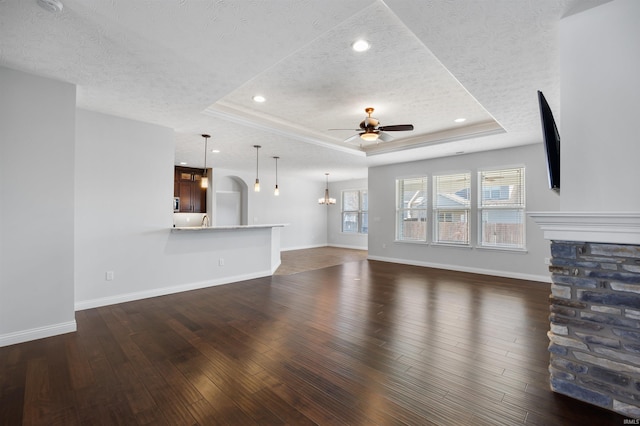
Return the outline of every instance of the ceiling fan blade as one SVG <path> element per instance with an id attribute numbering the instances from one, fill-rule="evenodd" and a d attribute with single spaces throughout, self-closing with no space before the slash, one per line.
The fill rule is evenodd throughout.
<path id="1" fill-rule="evenodd" d="M 383 132 L 380 132 L 379 135 L 379 141 L 385 142 L 389 142 L 395 139 L 390 135 Z"/>
<path id="2" fill-rule="evenodd" d="M 360 139 L 360 134 L 357 134 L 350 137 L 345 140 L 344 139 L 344 143 L 349 143 L 358 142 Z"/>
<path id="3" fill-rule="evenodd" d="M 330 131 L 337 130 L 343 130 L 354 131 L 358 131 L 358 132 L 362 130 L 360 129 L 354 129 L 338 128 L 333 128 L 329 129 L 326 129 Z"/>
<path id="4" fill-rule="evenodd" d="M 401 124 L 403 125 L 398 125 L 382 126 L 378 128 L 381 131 L 409 131 L 414 129 L 414 126 L 411 124 Z"/>

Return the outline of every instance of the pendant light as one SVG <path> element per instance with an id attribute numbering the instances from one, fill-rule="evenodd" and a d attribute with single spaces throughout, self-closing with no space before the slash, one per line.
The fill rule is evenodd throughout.
<path id="1" fill-rule="evenodd" d="M 326 177 L 326 187 L 325 191 L 324 196 L 323 198 L 319 198 L 318 201 L 319 204 L 331 205 L 336 203 L 336 199 L 334 198 L 330 198 L 329 196 L 328 179 L 329 173 L 325 173 Z"/>
<path id="2" fill-rule="evenodd" d="M 205 189 L 208 188 L 207 164 L 207 149 L 208 137 L 209 139 L 211 135 L 205 134 L 200 135 L 205 139 L 204 163 L 204 168 L 203 175 L 201 179 L 201 188 Z"/>
<path id="3" fill-rule="evenodd" d="M 275 164 L 276 180 L 274 192 L 274 196 L 279 196 L 278 178 L 278 161 L 279 157 L 277 156 L 272 157 L 275 159 Z"/>
<path id="4" fill-rule="evenodd" d="M 254 186 L 254 191 L 256 192 L 260 192 L 260 184 L 258 174 L 258 155 L 259 149 L 262 147 L 259 145 L 254 145 L 254 148 L 256 148 L 256 178 Z"/>

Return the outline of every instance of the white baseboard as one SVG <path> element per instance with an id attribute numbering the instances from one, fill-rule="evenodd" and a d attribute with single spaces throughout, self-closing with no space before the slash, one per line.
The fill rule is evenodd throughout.
<path id="1" fill-rule="evenodd" d="M 360 250 L 368 250 L 368 246 L 353 246 L 349 245 L 331 244 L 321 244 L 317 245 L 313 245 L 296 247 L 282 248 L 281 251 L 289 251 L 307 249 L 326 247 L 331 247 L 351 249 Z"/>
<path id="2" fill-rule="evenodd" d="M 368 250 L 368 246 L 354 246 L 348 245 L 334 244 L 330 244 L 327 246 L 332 247 L 341 248 L 359 250 Z"/>
<path id="3" fill-rule="evenodd" d="M 67 322 L 40 327 L 0 335 L 0 347 L 2 347 L 25 342 L 45 338 L 77 331 L 76 320 Z"/>
<path id="4" fill-rule="evenodd" d="M 281 248 L 281 252 L 284 251 L 289 251 L 298 250 L 315 248 L 326 247 L 329 245 L 325 244 L 318 244 L 316 245 L 301 246 L 293 247 L 283 247 Z"/>
<path id="5" fill-rule="evenodd" d="M 184 284 L 168 287 L 153 289 L 138 292 L 121 294 L 107 297 L 75 302 L 75 308 L 76 311 L 138 300 L 148 298 L 162 296 L 187 291 L 199 289 L 242 281 L 269 276 L 273 274 L 270 270 L 248 274 L 232 276 L 210 281 L 210 280 Z"/>
<path id="6" fill-rule="evenodd" d="M 495 270 L 462 266 L 458 265 L 452 265 L 410 260 L 404 259 L 390 258 L 378 256 L 368 256 L 368 260 L 374 260 L 402 264 L 448 270 L 494 276 L 541 282 L 546 283 L 551 283 L 551 276 L 527 274 L 517 273 L 499 270 Z"/>
<path id="7" fill-rule="evenodd" d="M 276 263 L 278 264 L 272 266 L 271 271 L 271 275 L 273 275 L 279 267 L 281 264 L 281 262 Z"/>

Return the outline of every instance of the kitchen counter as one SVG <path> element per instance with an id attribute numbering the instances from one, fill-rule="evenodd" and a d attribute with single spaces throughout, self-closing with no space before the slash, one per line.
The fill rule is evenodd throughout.
<path id="1" fill-rule="evenodd" d="M 213 226 L 205 227 L 201 226 L 185 227 L 175 227 L 171 228 L 172 232 L 180 232 L 184 231 L 191 232 L 201 232 L 212 231 L 233 230 L 254 229 L 269 228 L 284 227 L 288 224 L 258 224 L 254 225 L 239 225 L 217 226 Z"/>

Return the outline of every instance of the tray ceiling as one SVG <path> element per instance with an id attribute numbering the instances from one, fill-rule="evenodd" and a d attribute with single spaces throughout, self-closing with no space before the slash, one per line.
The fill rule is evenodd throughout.
<path id="1" fill-rule="evenodd" d="M 206 1 L 186 0 L 171 2 L 141 1 L 63 0 L 64 10 L 53 14 L 39 7 L 36 0 L 0 0 L 0 65 L 76 84 L 78 107 L 170 127 L 176 130 L 176 163 L 185 162 L 196 167 L 202 167 L 202 133 L 212 134 L 210 145 L 221 152 L 211 157 L 209 166 L 253 170 L 256 141 L 263 145 L 262 156 L 280 155 L 280 171 L 322 180 L 328 170 L 336 180 L 364 177 L 368 166 L 541 142 L 536 90 L 543 90 L 555 113 L 559 115 L 558 22 L 563 16 L 605 2 L 598 0 L 520 0 L 454 1 L 356 0 Z M 367 144 L 345 142 L 365 117 L 365 107 L 373 107 L 381 125 L 413 123 L 414 131 L 389 133 L 393 141 Z M 372 45 L 367 52 L 353 52 L 351 44 L 362 37 Z M 265 103 L 255 103 L 251 98 L 258 93 L 266 97 Z"/>

